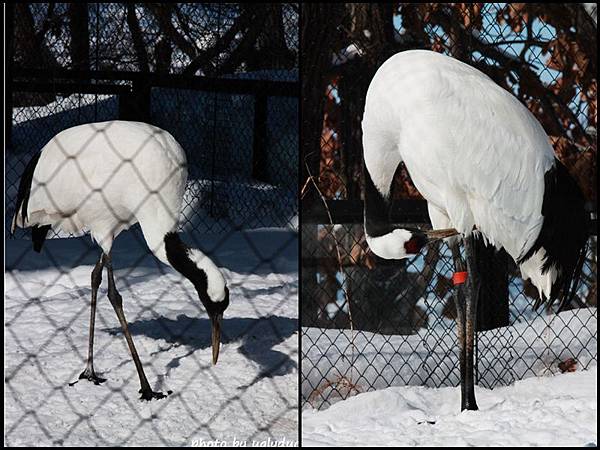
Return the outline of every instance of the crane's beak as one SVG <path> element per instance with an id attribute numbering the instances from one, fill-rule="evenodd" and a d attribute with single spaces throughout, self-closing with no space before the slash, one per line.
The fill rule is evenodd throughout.
<path id="1" fill-rule="evenodd" d="M 220 343 L 222 314 L 217 314 L 211 318 L 212 328 L 212 362 L 214 366 L 217 363 L 220 349 Z"/>
<path id="2" fill-rule="evenodd" d="M 457 230 L 453 228 L 448 229 L 428 230 L 423 232 L 428 240 L 432 241 L 433 240 L 437 240 L 446 238 L 454 236 L 460 234 Z"/>

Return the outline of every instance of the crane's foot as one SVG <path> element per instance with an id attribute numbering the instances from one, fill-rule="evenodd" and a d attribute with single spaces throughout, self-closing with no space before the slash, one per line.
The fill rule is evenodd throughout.
<path id="1" fill-rule="evenodd" d="M 140 389 L 139 391 L 142 395 L 141 394 L 140 400 L 151 401 L 149 400 L 156 399 L 160 399 L 165 398 L 168 396 L 160 392 L 155 392 L 150 389 Z M 169 390 L 167 394 L 171 394 L 173 392 Z"/>
<path id="2" fill-rule="evenodd" d="M 79 375 L 78 380 L 75 381 L 71 383 L 69 383 L 69 387 L 74 385 L 80 380 L 84 379 L 94 383 L 95 385 L 99 385 L 107 380 L 104 378 L 99 377 L 95 372 L 93 368 L 86 367 L 86 369 Z"/>

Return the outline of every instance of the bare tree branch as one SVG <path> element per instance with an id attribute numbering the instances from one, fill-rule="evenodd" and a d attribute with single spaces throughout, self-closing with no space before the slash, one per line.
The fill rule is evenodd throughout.
<path id="1" fill-rule="evenodd" d="M 213 72 L 216 68 L 211 65 L 213 59 L 231 46 L 232 42 L 239 33 L 245 33 L 250 25 L 253 18 L 253 16 L 248 10 L 244 10 L 223 36 L 211 47 L 200 52 L 195 59 L 193 59 L 183 72 L 188 75 L 195 74 L 200 68 L 204 73 Z"/>
<path id="2" fill-rule="evenodd" d="M 147 7 L 153 14 L 157 20 L 162 33 L 167 37 L 189 57 L 193 59 L 197 55 L 198 51 L 195 45 L 187 41 L 177 30 L 174 26 L 171 20 L 174 5 L 169 3 L 146 3 Z"/>
<path id="3" fill-rule="evenodd" d="M 88 4 L 84 2 L 69 3 L 68 10 L 70 37 L 70 48 L 72 67 L 81 70 L 85 70 L 90 68 L 90 38 L 88 24 L 89 20 L 88 13 Z"/>

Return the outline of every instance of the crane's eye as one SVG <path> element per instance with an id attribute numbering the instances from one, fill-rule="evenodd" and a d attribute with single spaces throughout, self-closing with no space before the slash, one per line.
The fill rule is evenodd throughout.
<path id="1" fill-rule="evenodd" d="M 424 247 L 427 242 L 426 236 L 419 234 L 414 234 L 409 240 L 404 243 L 404 247 L 407 254 L 418 254 L 423 247 Z"/>

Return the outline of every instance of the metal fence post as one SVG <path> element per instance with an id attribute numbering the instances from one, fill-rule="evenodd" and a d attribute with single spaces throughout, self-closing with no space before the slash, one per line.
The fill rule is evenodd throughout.
<path id="1" fill-rule="evenodd" d="M 119 96 L 119 118 L 122 120 L 132 120 L 150 123 L 151 119 L 151 85 L 147 80 L 132 80 L 131 92 Z"/>
<path id="2" fill-rule="evenodd" d="M 266 166 L 267 162 L 267 152 L 266 148 L 267 142 L 267 95 L 263 92 L 255 94 L 254 111 L 253 138 L 252 177 L 257 180 L 267 182 L 268 180 L 268 171 Z"/>
<path id="3" fill-rule="evenodd" d="M 12 135 L 13 90 L 12 89 L 12 83 L 13 77 L 12 72 L 12 68 L 14 60 L 14 4 L 8 3 L 5 10 L 6 14 L 5 22 L 7 39 L 6 42 L 6 67 L 5 90 L 6 94 L 5 99 L 5 141 L 8 149 L 11 149 Z"/>

